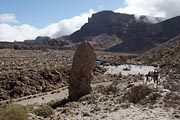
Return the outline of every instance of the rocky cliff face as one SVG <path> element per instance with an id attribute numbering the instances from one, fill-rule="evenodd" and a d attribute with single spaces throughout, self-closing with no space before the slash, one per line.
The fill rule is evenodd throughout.
<path id="1" fill-rule="evenodd" d="M 70 38 L 73 43 L 81 42 L 85 40 L 88 37 L 94 37 L 102 34 L 106 34 L 110 36 L 116 36 L 122 40 L 124 42 L 115 45 L 108 49 L 107 50 L 107 51 L 116 52 L 143 52 L 148 50 L 154 47 L 158 44 L 165 42 L 171 38 L 172 38 L 180 34 L 180 17 L 177 17 L 157 23 L 148 23 L 147 21 L 147 17 L 145 16 L 140 17 L 137 21 L 136 17 L 133 15 L 123 14 L 119 13 L 115 13 L 111 11 L 103 11 L 92 15 L 92 18 L 89 18 L 88 23 L 87 23 L 81 27 L 81 29 L 77 31 L 70 35 Z"/>
<path id="2" fill-rule="evenodd" d="M 95 36 L 99 35 L 103 33 L 105 33 L 109 35 L 113 35 L 124 31 L 125 33 L 126 26 L 127 28 L 129 22 L 133 21 L 133 17 L 132 15 L 120 14 L 115 13 L 111 11 L 103 11 L 92 15 L 92 18 L 89 18 L 88 23 L 87 23 L 84 25 L 82 27 L 79 31 L 74 32 L 70 37 L 71 38 L 73 42 L 80 42 L 86 38 L 84 37 L 91 36 Z M 122 29 L 119 29 L 120 28 Z"/>

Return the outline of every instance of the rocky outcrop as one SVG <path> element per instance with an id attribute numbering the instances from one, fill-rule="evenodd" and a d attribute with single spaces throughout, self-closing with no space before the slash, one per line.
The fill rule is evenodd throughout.
<path id="1" fill-rule="evenodd" d="M 91 88 L 90 84 L 93 77 L 91 73 L 91 72 L 95 66 L 96 55 L 91 45 L 87 42 L 83 42 L 77 49 L 74 56 L 73 61 L 72 68 L 70 76 L 69 85 L 69 99 L 72 100 L 77 100 L 81 97 L 85 95 L 90 93 L 91 89 Z"/>

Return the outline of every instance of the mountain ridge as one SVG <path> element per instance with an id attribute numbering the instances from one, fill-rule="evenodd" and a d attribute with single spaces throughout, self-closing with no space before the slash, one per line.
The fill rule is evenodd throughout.
<path id="1" fill-rule="evenodd" d="M 106 50 L 106 51 L 115 52 L 144 52 L 149 50 L 159 44 L 163 43 L 176 36 L 180 33 L 180 27 L 177 25 L 180 25 L 180 18 L 179 16 L 159 22 L 160 23 L 149 23 L 144 21 L 143 19 L 147 19 L 147 17 L 145 16 L 140 17 L 138 21 L 135 15 L 131 15 L 119 13 L 115 13 L 111 11 L 104 11 L 97 13 L 93 14 L 91 18 L 89 18 L 88 23 L 84 24 L 81 28 L 80 30 L 76 31 L 70 35 L 70 38 L 73 43 L 81 42 L 87 39 L 85 38 L 90 36 L 92 37 L 97 36 L 101 34 L 106 34 L 110 36 L 114 35 L 121 39 L 123 43 L 117 44 Z"/>

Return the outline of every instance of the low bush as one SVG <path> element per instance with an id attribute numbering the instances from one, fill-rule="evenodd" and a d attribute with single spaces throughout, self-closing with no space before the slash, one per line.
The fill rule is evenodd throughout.
<path id="1" fill-rule="evenodd" d="M 45 117 L 49 117 L 49 116 L 54 114 L 54 110 L 52 109 L 53 108 L 48 105 L 44 104 L 42 105 L 38 108 L 34 110 L 34 112 L 37 116 L 41 116 L 47 118 Z"/>
<path id="2" fill-rule="evenodd" d="M 126 100 L 128 100 L 128 101 L 133 103 L 137 103 L 141 101 L 143 99 L 148 95 L 151 93 L 152 93 L 153 90 L 148 87 L 149 86 L 141 85 L 137 85 L 139 86 L 135 86 L 130 89 L 124 96 L 123 98 Z"/>
<path id="3" fill-rule="evenodd" d="M 0 106 L 0 120 L 28 120 L 28 117 L 26 108 L 24 106 L 15 104 L 12 104 L 8 105 Z"/>

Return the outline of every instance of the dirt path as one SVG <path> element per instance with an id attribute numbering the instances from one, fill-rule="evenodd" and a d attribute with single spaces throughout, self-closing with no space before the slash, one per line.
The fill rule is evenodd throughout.
<path id="1" fill-rule="evenodd" d="M 65 88 L 63 88 L 60 92 L 56 93 L 48 92 L 44 95 L 38 96 L 33 98 L 27 99 L 21 101 L 15 102 L 12 103 L 16 104 L 27 105 L 36 104 L 40 104 L 47 103 L 53 100 L 60 100 L 68 96 L 68 91 L 67 87 Z M 92 87 L 96 87 L 97 86 L 102 85 L 106 86 L 111 84 L 113 82 L 103 82 L 99 83 L 96 83 L 91 85 Z"/>

